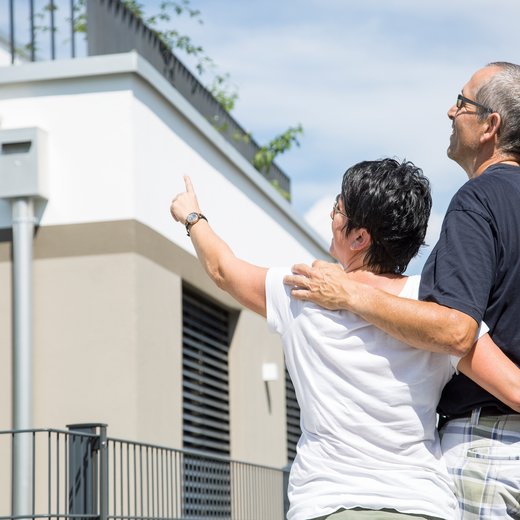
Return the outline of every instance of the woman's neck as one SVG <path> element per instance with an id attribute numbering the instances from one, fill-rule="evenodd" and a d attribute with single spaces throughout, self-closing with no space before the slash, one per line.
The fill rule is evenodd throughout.
<path id="1" fill-rule="evenodd" d="M 367 268 L 367 266 L 362 266 L 360 267 L 346 272 L 349 278 L 362 283 L 369 285 L 378 289 L 383 290 L 392 294 L 399 294 L 406 283 L 407 276 L 393 273 L 377 273 Z"/>
<path id="2" fill-rule="evenodd" d="M 368 269 L 365 259 L 365 254 L 360 253 L 352 257 L 347 263 L 342 263 L 343 270 L 347 273 L 351 273 L 359 271 L 364 271 Z"/>

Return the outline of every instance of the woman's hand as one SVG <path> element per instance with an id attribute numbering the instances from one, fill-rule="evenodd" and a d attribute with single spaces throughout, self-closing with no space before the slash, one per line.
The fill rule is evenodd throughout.
<path id="1" fill-rule="evenodd" d="M 175 221 L 185 224 L 187 215 L 194 212 L 199 213 L 200 209 L 198 203 L 191 180 L 189 176 L 184 176 L 186 191 L 175 196 L 172 201 L 170 208 L 171 214 Z"/>

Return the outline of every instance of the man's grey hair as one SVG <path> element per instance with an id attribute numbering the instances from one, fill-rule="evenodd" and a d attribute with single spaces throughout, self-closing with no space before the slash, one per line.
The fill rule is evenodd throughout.
<path id="1" fill-rule="evenodd" d="M 501 122 L 498 134 L 498 147 L 502 153 L 512 153 L 520 155 L 520 65 L 506 62 L 493 62 L 486 66 L 491 67 L 497 67 L 501 69 L 479 88 L 475 95 L 476 101 L 498 113 L 501 117 Z M 489 113 L 479 108 L 478 113 L 480 120 L 485 120 Z"/>

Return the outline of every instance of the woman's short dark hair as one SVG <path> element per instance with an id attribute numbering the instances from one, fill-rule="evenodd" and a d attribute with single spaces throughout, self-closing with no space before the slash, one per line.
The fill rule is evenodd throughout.
<path id="1" fill-rule="evenodd" d="M 365 228 L 371 235 L 372 243 L 367 252 L 366 261 L 368 267 L 379 273 L 403 273 L 411 259 L 415 256 L 424 243 L 431 207 L 430 183 L 421 170 L 409 161 L 401 162 L 388 158 L 375 161 L 363 161 L 349 168 L 343 176 L 341 196 L 348 219 L 344 230 L 346 234 L 357 228 Z"/>

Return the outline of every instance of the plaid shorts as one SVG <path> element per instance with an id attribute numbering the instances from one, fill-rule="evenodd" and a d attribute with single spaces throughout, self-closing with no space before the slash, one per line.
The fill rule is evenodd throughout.
<path id="1" fill-rule="evenodd" d="M 479 408 L 473 412 L 472 417 L 467 419 L 454 419 L 445 424 L 440 432 L 442 449 L 448 469 L 454 480 L 463 520 L 512 519 L 520 519 L 520 415 L 506 415 L 479 417 Z"/>

